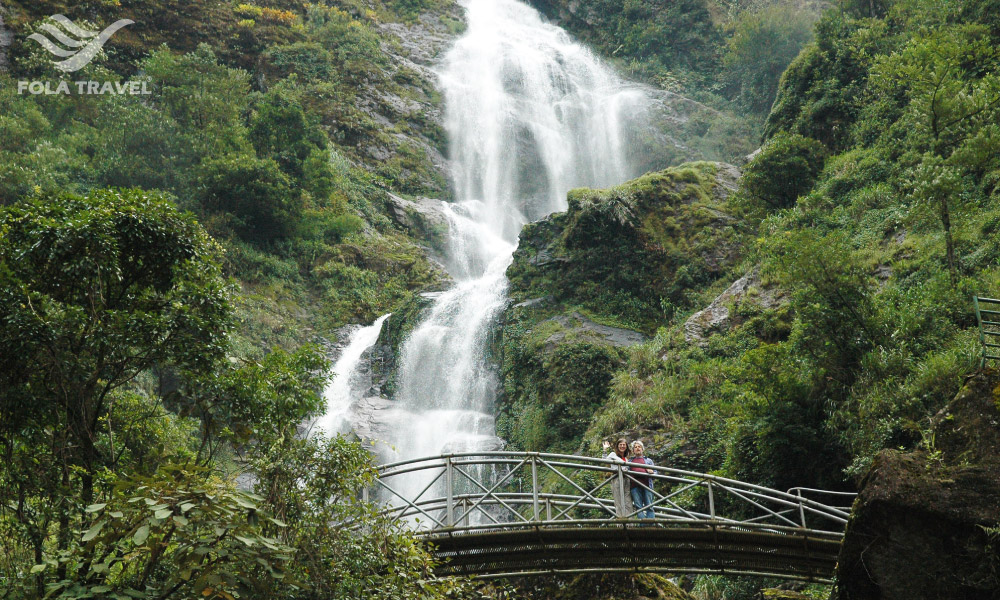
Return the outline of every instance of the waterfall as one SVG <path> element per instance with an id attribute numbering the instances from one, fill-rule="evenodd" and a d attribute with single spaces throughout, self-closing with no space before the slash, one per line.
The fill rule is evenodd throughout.
<path id="1" fill-rule="evenodd" d="M 376 343 L 383 324 L 390 315 L 387 314 L 376 320 L 372 325 L 356 329 L 350 336 L 347 343 L 333 367 L 332 378 L 324 393 L 326 404 L 326 412 L 313 423 L 312 430 L 326 436 L 332 436 L 349 428 L 349 415 L 352 404 L 363 394 L 365 386 L 358 381 L 360 377 L 359 369 L 364 353 Z"/>
<path id="2" fill-rule="evenodd" d="M 485 355 L 490 329 L 506 301 L 506 275 L 520 230 L 526 223 L 566 208 L 566 192 L 576 186 L 607 187 L 637 175 L 630 165 L 652 100 L 641 87 L 625 82 L 562 30 L 543 21 L 538 12 L 517 0 L 465 0 L 468 28 L 446 55 L 438 71 L 445 107 L 454 188 L 459 201 L 444 208 L 450 225 L 447 267 L 456 281 L 453 288 L 439 295 L 401 347 L 396 398 L 399 413 L 391 427 L 396 460 L 445 452 L 495 448 L 494 403 L 498 380 Z"/>

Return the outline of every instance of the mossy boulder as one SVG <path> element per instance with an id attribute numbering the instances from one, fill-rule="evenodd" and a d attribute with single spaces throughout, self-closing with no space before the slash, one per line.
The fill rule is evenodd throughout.
<path id="1" fill-rule="evenodd" d="M 559 303 L 579 305 L 594 312 L 611 316 L 626 326 L 651 333 L 687 301 L 684 291 L 711 283 L 739 258 L 735 219 L 726 212 L 726 200 L 740 173 L 730 165 L 702 162 L 682 165 L 644 176 L 613 188 L 603 190 L 575 189 L 568 194 L 568 210 L 524 227 L 513 263 L 508 270 L 512 298 L 517 302 L 550 295 Z"/>
<path id="2" fill-rule="evenodd" d="M 568 211 L 525 226 L 508 273 L 512 305 L 504 312 L 497 352 L 503 380 L 503 391 L 498 404 L 498 432 L 516 448 L 535 451 L 576 452 L 595 413 L 606 400 L 615 373 L 625 365 L 626 349 L 646 341 L 679 308 L 690 303 L 685 291 L 717 281 L 736 261 L 739 254 L 735 220 L 726 213 L 726 199 L 734 188 L 739 171 L 729 165 L 702 162 L 666 169 L 606 190 L 577 189 L 570 192 Z"/>
<path id="3" fill-rule="evenodd" d="M 396 377 L 398 370 L 398 365 L 404 341 L 420 321 L 423 312 L 432 304 L 435 293 L 426 293 L 412 296 L 385 321 L 379 336 L 371 352 L 371 367 L 373 378 L 372 393 L 388 397 L 394 394 L 396 387 Z"/>
<path id="4" fill-rule="evenodd" d="M 878 455 L 863 483 L 848 526 L 839 560 L 834 600 L 1000 599 L 1000 541 L 996 532 L 1000 518 L 1000 372 L 989 370 L 973 375 L 953 401 L 933 419 L 928 448 L 908 453 L 887 450 Z"/>
<path id="5" fill-rule="evenodd" d="M 613 373 L 625 364 L 624 348 L 644 341 L 644 336 L 634 331 L 596 322 L 578 311 L 556 312 L 542 308 L 521 307 L 507 310 L 501 333 L 501 370 L 503 381 L 503 392 L 500 397 L 498 426 L 499 434 L 516 448 L 565 452 L 574 452 L 594 413 L 607 396 Z"/>

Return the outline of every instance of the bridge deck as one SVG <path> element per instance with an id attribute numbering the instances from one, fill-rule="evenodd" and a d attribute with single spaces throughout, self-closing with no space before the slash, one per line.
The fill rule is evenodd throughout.
<path id="1" fill-rule="evenodd" d="M 721 477 L 656 466 L 646 480 L 635 480 L 628 466 L 605 459 L 532 453 L 488 452 L 427 457 L 380 467 L 380 477 L 366 494 L 386 504 L 383 514 L 406 523 L 421 538 L 432 544 L 442 563 L 438 574 L 490 578 L 555 573 L 626 571 L 636 572 L 748 574 L 828 583 L 834 571 L 849 508 L 811 499 L 808 495 L 830 498 L 842 504 L 854 494 L 797 488 L 784 492 Z M 612 491 L 619 487 L 627 497 L 629 485 L 640 485 L 652 495 L 651 520 L 637 520 L 639 509 L 614 505 Z"/>
<path id="2" fill-rule="evenodd" d="M 840 537 L 805 531 L 798 533 L 732 527 L 725 523 L 680 525 L 665 523 L 643 524 L 637 521 L 624 521 L 619 523 L 568 525 L 562 523 L 476 531 L 437 531 L 421 535 L 435 546 L 435 554 L 446 561 L 438 572 L 443 575 L 470 575 L 483 578 L 551 572 L 577 572 L 591 570 L 615 570 L 729 574 L 750 573 L 827 583 L 835 567 L 840 544 Z"/>

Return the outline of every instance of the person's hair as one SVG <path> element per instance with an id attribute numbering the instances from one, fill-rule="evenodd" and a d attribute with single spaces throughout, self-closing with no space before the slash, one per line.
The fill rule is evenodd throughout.
<path id="1" fill-rule="evenodd" d="M 630 446 L 630 449 L 637 445 L 644 450 L 645 450 L 643 442 L 639 440 L 634 440 Z"/>
<path id="2" fill-rule="evenodd" d="M 622 457 L 627 457 L 630 453 L 631 446 L 625 438 L 620 438 L 615 442 L 614 449 L 615 453 Z M 623 441 L 626 445 L 626 449 L 624 454 L 620 454 L 618 448 Z"/>

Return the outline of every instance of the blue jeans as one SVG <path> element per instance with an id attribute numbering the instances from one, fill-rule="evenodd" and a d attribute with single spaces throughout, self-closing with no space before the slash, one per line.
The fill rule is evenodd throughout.
<path id="1" fill-rule="evenodd" d="M 652 508 L 645 508 L 653 504 L 653 495 L 652 491 L 643 487 L 631 487 L 631 495 L 634 507 L 639 510 L 636 516 L 641 519 L 654 519 L 654 512 Z"/>

